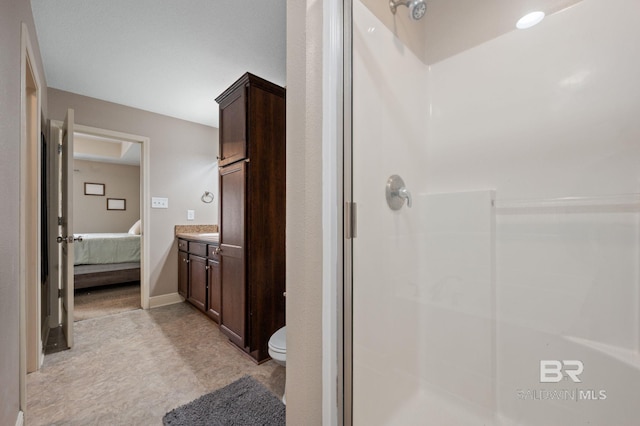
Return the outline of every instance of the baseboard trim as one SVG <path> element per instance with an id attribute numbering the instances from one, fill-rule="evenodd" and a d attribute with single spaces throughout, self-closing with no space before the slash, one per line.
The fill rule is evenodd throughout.
<path id="1" fill-rule="evenodd" d="M 24 424 L 24 415 L 23 411 L 19 411 L 18 414 L 16 422 L 16 426 L 23 426 Z"/>
<path id="2" fill-rule="evenodd" d="M 149 299 L 149 306 L 151 309 L 154 308 L 174 304 L 183 302 L 185 299 L 177 293 L 172 293 L 163 295 L 151 297 Z"/>

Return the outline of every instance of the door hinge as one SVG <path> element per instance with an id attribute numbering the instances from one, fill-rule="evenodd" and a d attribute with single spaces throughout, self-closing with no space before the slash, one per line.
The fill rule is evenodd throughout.
<path id="1" fill-rule="evenodd" d="M 58 154 L 62 154 L 63 149 L 63 145 L 62 144 L 58 144 L 57 148 L 57 152 Z"/>
<path id="2" fill-rule="evenodd" d="M 352 239 L 357 237 L 357 204 L 354 202 L 346 202 L 345 205 L 344 230 L 346 239 Z"/>
<path id="3" fill-rule="evenodd" d="M 58 289 L 58 298 L 62 298 L 63 297 L 63 293 L 62 289 Z"/>
<path id="4" fill-rule="evenodd" d="M 59 226 L 62 226 L 63 224 L 63 217 L 58 217 L 58 222 L 57 222 Z"/>

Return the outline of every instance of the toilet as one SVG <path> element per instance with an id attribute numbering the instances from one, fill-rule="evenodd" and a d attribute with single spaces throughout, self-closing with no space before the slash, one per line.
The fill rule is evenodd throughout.
<path id="1" fill-rule="evenodd" d="M 272 359 L 277 363 L 286 368 L 286 326 L 276 331 L 271 337 L 268 343 L 268 352 Z M 286 406 L 286 384 L 285 386 L 285 392 L 282 397 L 282 401 Z"/>

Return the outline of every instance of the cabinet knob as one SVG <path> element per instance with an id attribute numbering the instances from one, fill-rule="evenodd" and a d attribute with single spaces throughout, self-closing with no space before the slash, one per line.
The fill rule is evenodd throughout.
<path id="1" fill-rule="evenodd" d="M 214 253 L 214 254 L 219 255 L 222 251 L 222 250 L 219 246 L 215 248 Z"/>

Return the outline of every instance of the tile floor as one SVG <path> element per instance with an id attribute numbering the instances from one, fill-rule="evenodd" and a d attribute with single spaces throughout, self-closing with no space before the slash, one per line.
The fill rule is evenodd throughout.
<path id="1" fill-rule="evenodd" d="M 47 355 L 42 369 L 27 376 L 27 409 L 25 423 L 30 426 L 47 425 L 161 425 L 165 413 L 202 395 L 230 383 L 249 373 L 280 397 L 284 388 L 285 369 L 271 361 L 258 365 L 240 353 L 219 330 L 216 324 L 189 304 L 183 303 L 147 310 L 137 310 L 75 322 L 75 347 L 70 350 Z"/>

